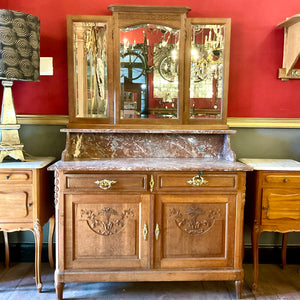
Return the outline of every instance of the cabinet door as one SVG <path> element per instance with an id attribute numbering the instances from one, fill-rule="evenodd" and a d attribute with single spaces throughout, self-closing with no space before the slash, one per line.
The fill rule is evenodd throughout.
<path id="1" fill-rule="evenodd" d="M 149 195 L 125 194 L 70 194 L 65 196 L 65 265 L 66 268 L 99 268 L 103 269 L 126 268 L 147 268 L 149 251 L 148 235 Z"/>
<path id="2" fill-rule="evenodd" d="M 228 267 L 233 266 L 234 247 L 235 239 L 235 195 L 231 194 L 187 194 L 183 195 L 159 195 L 156 204 L 156 215 L 155 226 L 156 230 L 155 245 L 155 268 L 193 268 L 209 266 L 210 267 Z"/>

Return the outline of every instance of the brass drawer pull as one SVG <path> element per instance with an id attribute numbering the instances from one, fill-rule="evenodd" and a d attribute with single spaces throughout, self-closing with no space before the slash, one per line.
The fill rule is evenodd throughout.
<path id="1" fill-rule="evenodd" d="M 147 235 L 148 233 L 147 226 L 145 223 L 143 229 L 143 234 L 144 240 L 147 240 Z"/>
<path id="2" fill-rule="evenodd" d="M 117 181 L 105 179 L 101 180 L 100 181 L 98 180 L 94 182 L 95 184 L 99 185 L 99 188 L 105 190 L 110 189 L 112 184 L 115 184 Z"/>
<path id="3" fill-rule="evenodd" d="M 153 175 L 151 175 L 150 184 L 149 182 L 150 188 L 150 192 L 153 192 L 155 182 L 154 181 Z"/>
<path id="4" fill-rule="evenodd" d="M 5 180 L 9 180 L 10 176 L 8 175 L 6 175 L 5 178 Z"/>
<path id="5" fill-rule="evenodd" d="M 205 184 L 209 182 L 208 181 L 204 179 L 201 175 L 202 175 L 202 172 L 200 172 L 199 175 L 194 176 L 192 179 L 187 181 L 187 183 L 188 183 L 194 186 L 200 186 Z"/>
<path id="6" fill-rule="evenodd" d="M 160 232 L 159 226 L 160 225 L 156 224 L 155 232 L 155 236 L 156 240 L 158 240 Z"/>
<path id="7" fill-rule="evenodd" d="M 268 210 L 270 208 L 267 206 L 263 206 L 262 209 L 264 210 Z"/>
<path id="8" fill-rule="evenodd" d="M 288 183 L 289 181 L 288 177 L 287 179 L 286 177 L 283 181 L 285 182 L 283 183 Z"/>

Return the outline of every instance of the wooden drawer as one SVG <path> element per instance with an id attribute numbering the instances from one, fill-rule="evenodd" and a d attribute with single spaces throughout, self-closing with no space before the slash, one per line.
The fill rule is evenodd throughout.
<path id="1" fill-rule="evenodd" d="M 32 221 L 32 215 L 33 203 L 30 189 L 18 189 L 12 192 L 8 190 L 0 190 L 0 222 L 18 222 L 22 221 L 24 222 L 28 221 Z"/>
<path id="2" fill-rule="evenodd" d="M 0 173 L 0 184 L 22 184 L 31 183 L 32 181 L 32 171 L 25 171 L 5 170 L 1 170 Z"/>
<path id="3" fill-rule="evenodd" d="M 295 189 L 265 188 L 263 189 L 262 206 L 262 225 L 266 225 L 276 221 L 277 225 L 279 220 L 297 220 L 300 226 L 300 189 Z"/>
<path id="4" fill-rule="evenodd" d="M 102 192 L 119 191 L 145 191 L 147 188 L 147 175 L 143 174 L 104 174 L 100 173 L 98 174 L 92 173 L 94 174 L 66 174 L 66 189 L 77 190 L 90 190 Z"/>
<path id="5" fill-rule="evenodd" d="M 263 176 L 263 183 L 265 186 L 269 186 L 274 185 L 272 186 L 291 187 L 300 186 L 300 173 L 290 173 L 282 172 L 284 173 L 277 172 L 275 173 L 264 173 Z"/>
<path id="6" fill-rule="evenodd" d="M 190 172 L 188 173 L 159 174 L 157 175 L 158 189 L 162 191 L 175 190 L 185 190 L 214 189 L 236 189 L 237 185 L 237 174 L 216 173 L 204 172 L 199 179 L 199 174 Z"/>

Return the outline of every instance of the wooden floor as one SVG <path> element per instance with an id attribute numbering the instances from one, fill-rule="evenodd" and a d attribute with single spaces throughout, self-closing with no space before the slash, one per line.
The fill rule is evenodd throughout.
<path id="1" fill-rule="evenodd" d="M 145 283 L 66 283 L 64 291 L 64 299 L 108 299 L 147 300 L 151 299 L 160 300 L 168 300 L 175 299 L 179 300 L 198 299 L 235 299 L 235 290 L 233 282 L 165 282 L 153 283 L 147 282 Z M 285 270 L 281 270 L 280 266 L 268 264 L 260 265 L 260 270 L 258 288 L 254 294 L 250 289 L 252 282 L 252 264 L 244 264 L 245 274 L 245 280 L 242 299 L 287 299 L 289 300 L 300 299 L 300 282 L 299 265 L 288 265 Z M 46 262 L 42 264 L 42 272 L 43 292 L 39 294 L 36 290 L 34 276 L 34 263 L 18 263 L 12 265 L 11 268 L 7 269 L 0 265 L 0 299 L 11 300 L 32 300 L 39 299 L 52 300 L 56 299 L 53 276 L 53 271 Z"/>

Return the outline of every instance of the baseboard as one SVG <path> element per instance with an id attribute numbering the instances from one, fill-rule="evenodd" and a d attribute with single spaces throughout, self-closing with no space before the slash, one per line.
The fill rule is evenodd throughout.
<path id="1" fill-rule="evenodd" d="M 34 262 L 35 256 L 35 247 L 33 243 L 10 243 L 10 262 Z M 259 251 L 259 263 L 272 264 L 281 264 L 281 247 L 264 246 L 260 246 Z M 287 264 L 300 264 L 300 246 L 287 246 Z M 245 246 L 244 251 L 244 263 L 252 263 L 252 250 L 251 246 Z M 42 262 L 48 262 L 48 245 L 43 243 L 42 252 Z M 5 258 L 4 249 L 4 245 L 0 243 L 0 261 L 4 262 Z"/>
<path id="2" fill-rule="evenodd" d="M 32 243 L 11 243 L 9 244 L 10 252 L 10 262 L 34 262 L 35 258 L 35 245 Z M 42 262 L 48 262 L 48 244 L 44 243 L 42 247 L 42 259 L 41 257 Z M 5 255 L 4 244 L 0 244 L 0 261 L 3 262 L 5 261 Z M 55 259 L 55 252 L 54 254 L 53 253 Z"/>
<path id="3" fill-rule="evenodd" d="M 281 247 L 277 246 L 276 247 L 272 246 L 260 246 L 259 249 L 259 263 L 270 264 L 281 264 Z M 300 246 L 296 246 L 292 245 L 287 247 L 287 264 L 300 264 Z M 244 251 L 244 263 L 253 263 L 252 254 L 252 247 L 250 246 L 245 246 Z"/>

